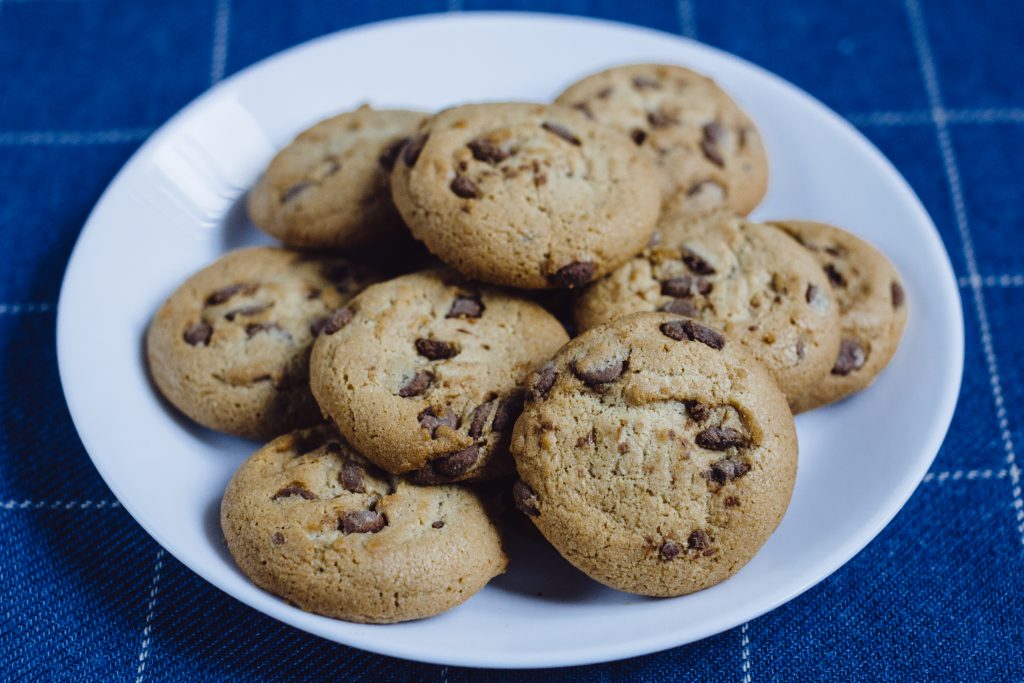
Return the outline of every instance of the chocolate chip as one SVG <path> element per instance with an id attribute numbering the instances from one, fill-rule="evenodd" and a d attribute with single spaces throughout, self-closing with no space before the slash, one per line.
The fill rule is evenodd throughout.
<path id="1" fill-rule="evenodd" d="M 823 269 L 833 287 L 846 287 L 846 281 L 842 274 L 836 269 L 835 265 L 830 263 L 826 265 Z"/>
<path id="2" fill-rule="evenodd" d="M 310 188 L 313 187 L 314 183 L 307 180 L 303 180 L 293 185 L 282 194 L 280 201 L 283 203 L 288 203 L 292 201 L 304 192 Z"/>
<path id="3" fill-rule="evenodd" d="M 625 360 L 612 358 L 605 365 L 596 369 L 585 370 L 580 368 L 578 363 L 574 363 L 573 368 L 574 373 L 586 384 L 592 388 L 615 381 L 621 376 L 626 368 L 627 364 Z"/>
<path id="4" fill-rule="evenodd" d="M 403 159 L 407 167 L 413 167 L 418 159 L 428 139 L 429 135 L 424 133 L 413 138 L 404 148 L 403 153 Z"/>
<path id="5" fill-rule="evenodd" d="M 724 187 L 719 183 L 712 180 L 703 180 L 692 184 L 687 191 L 687 197 L 693 197 L 704 192 L 705 188 L 710 188 L 717 189 L 718 194 L 724 197 L 725 193 Z"/>
<path id="6" fill-rule="evenodd" d="M 312 323 L 310 327 L 311 332 L 315 336 L 322 332 L 327 335 L 332 335 L 339 331 L 349 323 L 353 319 L 354 315 L 353 311 L 348 308 L 340 308 L 331 315 L 317 320 Z"/>
<path id="7" fill-rule="evenodd" d="M 507 152 L 498 145 L 485 138 L 478 138 L 467 144 L 474 158 L 480 161 L 495 165 L 511 156 L 511 152 Z"/>
<path id="8" fill-rule="evenodd" d="M 749 464 L 728 458 L 725 458 L 713 464 L 710 469 L 702 474 L 709 480 L 718 484 L 723 484 L 743 476 L 751 470 Z"/>
<path id="9" fill-rule="evenodd" d="M 472 438 L 477 439 L 483 434 L 491 409 L 495 402 L 492 400 L 479 405 L 474 410 L 471 416 L 470 427 L 467 434 Z"/>
<path id="10" fill-rule="evenodd" d="M 431 526 L 434 529 L 440 529 L 444 527 L 445 526 L 445 522 L 439 520 L 432 523 Z"/>
<path id="11" fill-rule="evenodd" d="M 893 281 L 891 284 L 891 296 L 893 308 L 899 308 L 904 303 L 905 299 L 904 290 L 900 283 Z"/>
<path id="12" fill-rule="evenodd" d="M 480 447 L 476 445 L 471 445 L 469 447 L 434 460 L 431 463 L 431 467 L 438 473 L 444 476 L 454 478 L 466 473 L 479 459 L 480 455 Z"/>
<path id="13" fill-rule="evenodd" d="M 678 556 L 681 551 L 680 546 L 675 541 L 667 540 L 660 545 L 659 552 L 660 556 L 665 560 L 671 560 Z"/>
<path id="14" fill-rule="evenodd" d="M 314 287 L 309 287 L 307 291 L 306 296 L 307 300 L 314 300 L 319 299 L 322 293 L 321 289 Z"/>
<path id="15" fill-rule="evenodd" d="M 649 124 L 654 128 L 659 129 L 668 127 L 679 123 L 678 120 L 665 114 L 665 113 L 659 110 L 657 111 L 649 112 L 647 118 Z"/>
<path id="16" fill-rule="evenodd" d="M 420 426 L 429 431 L 431 438 L 434 438 L 437 430 L 440 426 L 446 426 L 453 430 L 457 428 L 458 424 L 458 418 L 450 409 L 446 407 L 439 409 L 433 406 L 423 411 L 417 416 Z"/>
<path id="17" fill-rule="evenodd" d="M 705 532 L 701 530 L 694 530 L 689 536 L 687 540 L 687 545 L 689 549 L 696 550 L 703 550 L 708 548 L 711 544 L 711 540 Z"/>
<path id="18" fill-rule="evenodd" d="M 866 355 L 862 346 L 858 341 L 851 339 L 842 339 L 838 356 L 834 366 L 831 371 L 831 374 L 841 376 L 847 375 L 863 366 L 866 360 Z"/>
<path id="19" fill-rule="evenodd" d="M 643 144 L 647 137 L 647 133 L 643 130 L 638 128 L 634 128 L 630 134 L 631 138 L 636 145 L 639 146 Z"/>
<path id="20" fill-rule="evenodd" d="M 472 180 L 465 176 L 457 175 L 450 185 L 451 191 L 459 197 L 467 199 L 475 199 L 481 196 L 479 188 Z"/>
<path id="21" fill-rule="evenodd" d="M 479 295 L 472 296 L 468 295 L 459 295 L 454 301 L 449 311 L 446 315 L 446 318 L 458 318 L 462 317 L 469 318 L 480 318 L 485 308 L 481 300 Z"/>
<path id="22" fill-rule="evenodd" d="M 389 144 L 379 156 L 378 161 L 381 167 L 388 171 L 392 170 L 403 148 L 409 141 L 410 137 L 403 137 Z"/>
<path id="23" fill-rule="evenodd" d="M 511 430 L 523 409 L 525 398 L 525 393 L 520 389 L 516 389 L 504 398 L 498 406 L 492 424 L 493 431 L 500 433 L 505 433 Z"/>
<path id="24" fill-rule="evenodd" d="M 276 500 L 287 497 L 298 496 L 307 500 L 315 500 L 316 496 L 305 487 L 305 485 L 299 482 L 292 482 L 292 483 L 280 489 L 272 496 L 271 500 Z"/>
<path id="25" fill-rule="evenodd" d="M 273 536 L 273 543 L 276 545 L 281 545 L 285 543 L 285 539 L 284 535 L 280 532 L 276 532 Z"/>
<path id="26" fill-rule="evenodd" d="M 237 283 L 218 290 L 210 294 L 206 300 L 206 305 L 218 305 L 226 302 L 239 293 L 250 294 L 257 289 L 256 285 L 249 283 Z"/>
<path id="27" fill-rule="evenodd" d="M 548 280 L 556 287 L 572 289 L 583 285 L 590 281 L 597 269 L 595 264 L 590 262 L 573 262 L 560 268 L 553 274 L 548 276 Z"/>
<path id="28" fill-rule="evenodd" d="M 701 423 L 705 421 L 709 417 L 710 413 L 709 408 L 701 402 L 696 400 L 685 400 L 683 401 L 687 415 L 696 422 Z"/>
<path id="29" fill-rule="evenodd" d="M 199 345 L 203 346 L 207 346 L 212 335 L 212 327 L 204 321 L 200 321 L 190 326 L 184 333 L 184 340 L 190 345 L 195 346 Z"/>
<path id="30" fill-rule="evenodd" d="M 714 121 L 705 125 L 702 130 L 703 136 L 700 144 L 702 152 L 706 158 L 714 164 L 720 167 L 724 167 L 724 160 L 719 149 L 718 144 L 723 132 L 721 126 Z"/>
<path id="31" fill-rule="evenodd" d="M 691 317 L 696 317 L 700 314 L 697 306 L 691 301 L 687 299 L 674 299 L 660 306 L 660 311 Z"/>
<path id="32" fill-rule="evenodd" d="M 541 127 L 551 133 L 559 137 L 573 145 L 577 146 L 581 146 L 581 140 L 564 127 L 556 123 L 548 122 L 543 122 Z"/>
<path id="33" fill-rule="evenodd" d="M 723 503 L 725 507 L 737 507 L 740 505 L 740 501 L 738 497 L 734 496 L 728 496 L 724 499 Z"/>
<path id="34" fill-rule="evenodd" d="M 435 339 L 419 338 L 415 342 L 415 346 L 419 354 L 431 360 L 440 360 L 452 358 L 459 353 L 459 349 L 455 344 Z"/>
<path id="35" fill-rule="evenodd" d="M 710 275 L 716 273 L 715 268 L 706 260 L 688 248 L 681 248 L 681 257 L 683 261 L 691 271 L 698 275 Z"/>
<path id="36" fill-rule="evenodd" d="M 251 323 L 246 325 L 245 329 L 247 338 L 251 338 L 260 333 L 275 331 L 287 334 L 276 322 L 263 322 L 261 323 Z"/>
<path id="37" fill-rule="evenodd" d="M 531 377 L 531 385 L 529 397 L 532 401 L 539 401 L 545 399 L 550 392 L 557 378 L 558 374 L 553 364 L 549 362 L 543 366 L 540 370 Z"/>
<path id="38" fill-rule="evenodd" d="M 744 447 L 749 445 L 749 438 L 734 428 L 726 427 L 712 427 L 704 430 L 697 434 L 695 440 L 697 445 L 704 449 L 719 451 L 726 450 L 733 447 Z"/>
<path id="39" fill-rule="evenodd" d="M 594 118 L 593 113 L 588 103 L 584 101 L 580 101 L 575 103 L 571 105 L 573 109 L 577 110 L 584 114 L 587 118 L 593 120 Z"/>
<path id="40" fill-rule="evenodd" d="M 661 83 L 654 79 L 643 76 L 635 76 L 632 80 L 633 87 L 638 90 L 651 89 L 661 89 Z"/>
<path id="41" fill-rule="evenodd" d="M 526 483 L 521 480 L 517 480 L 513 485 L 512 490 L 513 499 L 516 506 L 520 511 L 529 516 L 539 516 L 540 512 L 539 507 L 539 497 Z"/>
<path id="42" fill-rule="evenodd" d="M 404 398 L 422 395 L 430 387 L 435 377 L 430 373 L 423 370 L 419 370 L 403 385 L 399 388 L 398 395 Z"/>
<path id="43" fill-rule="evenodd" d="M 725 346 L 725 337 L 712 329 L 690 320 L 674 321 L 663 323 L 660 327 L 661 332 L 671 338 L 678 341 L 687 340 L 700 342 L 714 349 L 719 350 Z"/>
<path id="44" fill-rule="evenodd" d="M 272 304 L 257 304 L 255 305 L 247 306 L 231 310 L 224 314 L 224 318 L 229 321 L 234 321 L 236 317 L 241 316 L 246 317 L 258 314 L 270 308 Z"/>
<path id="45" fill-rule="evenodd" d="M 813 303 L 818 295 L 818 290 L 817 286 L 813 284 L 809 284 L 806 290 L 805 297 L 807 303 Z"/>
<path id="46" fill-rule="evenodd" d="M 356 464 L 349 462 L 345 462 L 342 467 L 340 478 L 343 487 L 347 490 L 354 493 L 364 493 L 366 489 L 363 480 L 363 468 Z"/>
<path id="47" fill-rule="evenodd" d="M 387 522 L 386 516 L 381 513 L 370 510 L 358 510 L 346 512 L 340 519 L 338 527 L 340 531 L 346 534 L 359 533 L 376 533 L 383 529 Z"/>
<path id="48" fill-rule="evenodd" d="M 420 486 L 429 486 L 449 483 L 450 479 L 441 475 L 434 471 L 429 464 L 418 470 L 408 473 L 408 479 L 413 483 Z"/>
<path id="49" fill-rule="evenodd" d="M 695 278 L 691 276 L 682 276 L 668 279 L 662 282 L 662 294 L 676 298 L 688 298 L 698 294 L 707 296 L 713 289 L 713 283 L 703 278 Z"/>
<path id="50" fill-rule="evenodd" d="M 607 99 L 613 92 L 613 88 L 609 86 L 604 88 L 595 95 L 600 99 Z"/>

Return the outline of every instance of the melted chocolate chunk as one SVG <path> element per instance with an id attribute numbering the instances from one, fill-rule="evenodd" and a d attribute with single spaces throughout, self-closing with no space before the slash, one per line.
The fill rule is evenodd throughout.
<path id="1" fill-rule="evenodd" d="M 697 445 L 704 449 L 719 451 L 726 450 L 733 447 L 741 448 L 749 445 L 749 440 L 747 436 L 735 429 L 728 427 L 712 427 L 699 432 L 695 439 Z"/>
<path id="2" fill-rule="evenodd" d="M 447 407 L 439 409 L 433 406 L 423 411 L 417 416 L 420 426 L 429 431 L 431 438 L 434 438 L 438 428 L 442 426 L 446 426 L 453 430 L 458 427 L 458 417 Z"/>
<path id="3" fill-rule="evenodd" d="M 647 137 L 647 133 L 643 130 L 638 128 L 636 128 L 631 131 L 630 136 L 634 143 L 638 146 L 642 145 L 645 141 Z"/>
<path id="4" fill-rule="evenodd" d="M 725 342 L 725 337 L 721 334 L 692 320 L 674 321 L 663 323 L 660 327 L 661 332 L 672 339 L 679 341 L 686 340 L 697 341 L 717 350 L 723 349 Z"/>
<path id="5" fill-rule="evenodd" d="M 590 262 L 574 262 L 560 268 L 553 274 L 548 276 L 548 280 L 556 287 L 573 289 L 582 286 L 591 280 L 597 269 L 595 264 Z"/>
<path id="6" fill-rule="evenodd" d="M 418 353 L 430 360 L 440 360 L 449 359 L 455 356 L 459 353 L 459 349 L 455 344 L 435 339 L 420 338 L 415 340 L 415 346 Z"/>
<path id="7" fill-rule="evenodd" d="M 472 445 L 466 448 L 436 459 L 431 462 L 431 467 L 438 473 L 443 476 L 453 478 L 463 475 L 479 460 L 480 454 L 480 447 L 476 445 Z"/>
<path id="8" fill-rule="evenodd" d="M 389 144 L 380 155 L 378 161 L 381 167 L 388 171 L 392 170 L 404 146 L 410 141 L 410 137 L 403 137 Z"/>
<path id="9" fill-rule="evenodd" d="M 831 371 L 831 374 L 841 376 L 847 375 L 863 366 L 866 360 L 866 354 L 862 346 L 857 340 L 849 339 L 842 339 L 838 356 L 834 366 Z"/>
<path id="10" fill-rule="evenodd" d="M 846 287 L 846 281 L 842 274 L 836 269 L 835 265 L 830 263 L 826 265 L 823 269 L 833 287 Z"/>
<path id="11" fill-rule="evenodd" d="M 711 275 L 716 273 L 715 268 L 706 260 L 691 250 L 686 248 L 681 248 L 681 257 L 683 261 L 691 271 L 698 275 Z"/>
<path id="12" fill-rule="evenodd" d="M 424 133 L 418 135 L 414 138 L 405 146 L 402 154 L 404 163 L 409 167 L 413 167 L 416 163 L 428 139 L 429 134 Z"/>
<path id="13" fill-rule="evenodd" d="M 529 398 L 533 401 L 537 402 L 546 398 L 550 392 L 557 378 L 558 374 L 553 364 L 549 363 L 541 368 L 538 372 L 533 375 Z"/>
<path id="14" fill-rule="evenodd" d="M 236 283 L 218 290 L 210 294 L 205 301 L 206 305 L 218 305 L 226 302 L 238 294 L 253 294 L 256 290 L 258 286 L 251 283 Z"/>
<path id="15" fill-rule="evenodd" d="M 525 393 L 520 389 L 515 389 L 501 401 L 496 411 L 492 424 L 493 431 L 500 433 L 504 433 L 509 432 L 522 412 L 525 399 Z"/>
<path id="16" fill-rule="evenodd" d="M 540 513 L 539 507 L 540 501 L 537 495 L 526 483 L 521 480 L 517 480 L 513 485 L 512 490 L 513 499 L 516 506 L 520 511 L 529 516 L 538 516 Z"/>
<path id="17" fill-rule="evenodd" d="M 289 187 L 281 196 L 280 202 L 284 203 L 288 203 L 295 200 L 299 196 L 307 190 L 314 186 L 313 182 L 307 180 L 303 180 Z"/>
<path id="18" fill-rule="evenodd" d="M 446 318 L 480 318 L 485 308 L 479 295 L 459 295 L 454 301 L 449 311 L 446 315 Z"/>
<path id="19" fill-rule="evenodd" d="M 364 493 L 366 489 L 363 480 L 363 468 L 356 464 L 346 461 L 343 465 L 340 477 L 341 484 L 347 491 L 355 493 Z"/>
<path id="20" fill-rule="evenodd" d="M 492 400 L 479 405 L 474 410 L 471 416 L 468 434 L 471 438 L 477 439 L 483 435 L 490 412 L 495 402 Z"/>
<path id="21" fill-rule="evenodd" d="M 704 550 L 710 547 L 711 541 L 707 534 L 701 530 L 694 530 L 689 536 L 687 540 L 687 545 L 689 549 L 696 550 Z"/>
<path id="22" fill-rule="evenodd" d="M 663 560 L 671 560 L 678 556 L 681 551 L 679 544 L 671 540 L 666 540 L 660 545 L 659 553 Z"/>
<path id="23" fill-rule="evenodd" d="M 306 500 L 315 500 L 316 496 L 305 487 L 305 485 L 299 482 L 292 482 L 292 483 L 280 489 L 272 496 L 271 500 L 277 500 L 281 498 L 285 498 L 294 496 L 298 496 Z"/>
<path id="24" fill-rule="evenodd" d="M 550 122 L 543 122 L 541 127 L 556 136 L 575 146 L 581 146 L 581 140 L 567 129 L 559 124 Z"/>
<path id="25" fill-rule="evenodd" d="M 386 516 L 381 513 L 370 510 L 358 510 L 346 512 L 339 520 L 338 529 L 346 534 L 359 533 L 376 533 L 382 530 L 386 526 L 387 522 Z"/>
<path id="26" fill-rule="evenodd" d="M 710 469 L 702 474 L 709 480 L 718 484 L 723 484 L 727 482 L 732 481 L 745 475 L 751 469 L 749 464 L 735 460 L 731 458 L 725 458 L 713 464 Z"/>
<path id="27" fill-rule="evenodd" d="M 905 295 L 903 287 L 899 282 L 893 281 L 891 284 L 891 299 L 893 308 L 898 308 L 905 302 Z"/>
<path id="28" fill-rule="evenodd" d="M 465 199 L 475 199 L 481 196 L 479 188 L 472 180 L 465 176 L 457 175 L 450 185 L 451 191 L 458 196 Z"/>
<path id="29" fill-rule="evenodd" d="M 194 346 L 207 346 L 212 335 L 212 327 L 204 321 L 200 321 L 190 326 L 185 332 L 183 336 L 187 344 Z"/>
<path id="30" fill-rule="evenodd" d="M 607 364 L 597 369 L 583 370 L 575 362 L 573 365 L 573 371 L 585 384 L 592 388 L 615 381 L 622 375 L 626 368 L 627 364 L 625 360 L 617 359 L 610 359 Z"/>
<path id="31" fill-rule="evenodd" d="M 435 377 L 429 372 L 422 370 L 418 370 L 406 383 L 399 388 L 398 395 L 404 398 L 412 397 L 422 395 L 430 387 Z"/>
<path id="32" fill-rule="evenodd" d="M 471 151 L 474 158 L 481 161 L 494 165 L 496 165 L 513 154 L 504 150 L 498 145 L 485 138 L 479 138 L 470 142 L 468 146 Z"/>

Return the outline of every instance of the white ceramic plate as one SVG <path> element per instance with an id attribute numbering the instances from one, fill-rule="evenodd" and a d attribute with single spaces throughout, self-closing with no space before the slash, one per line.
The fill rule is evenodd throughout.
<path id="1" fill-rule="evenodd" d="M 938 233 L 915 195 L 886 159 L 848 124 L 797 88 L 739 59 L 673 35 L 593 20 L 522 14 L 477 14 L 418 18 L 385 23 L 331 35 L 277 55 L 218 85 L 175 116 L 138 151 L 107 189 L 81 234 L 65 276 L 58 311 L 58 353 L 62 382 L 73 420 L 95 465 L 123 505 L 160 544 L 198 574 L 247 605 L 293 626 L 348 645 L 415 660 L 484 667 L 541 667 L 604 661 L 647 653 L 697 640 L 743 623 L 791 599 L 832 573 L 871 540 L 905 503 L 936 455 L 954 410 L 962 370 L 963 334 L 958 288 Z M 142 351 L 143 331 L 156 308 L 187 276 L 233 247 L 263 240 L 247 222 L 238 202 L 275 151 L 311 122 L 361 103 L 434 109 L 471 100 L 550 99 L 574 79 L 609 65 L 640 61 L 677 62 L 713 76 L 746 108 L 761 128 L 771 161 L 771 189 L 756 217 L 821 219 L 843 225 L 884 249 L 904 275 L 911 316 L 900 351 L 876 385 L 861 396 L 799 418 L 800 468 L 792 505 L 777 532 L 748 566 L 718 587 L 677 599 L 646 599 L 615 592 L 586 579 L 537 539 L 515 540 L 511 569 L 466 604 L 434 619 L 385 627 L 344 623 L 300 611 L 255 587 L 235 568 L 223 544 L 218 519 L 219 498 L 233 470 L 257 445 L 196 428 L 161 402 L 148 381 Z"/>

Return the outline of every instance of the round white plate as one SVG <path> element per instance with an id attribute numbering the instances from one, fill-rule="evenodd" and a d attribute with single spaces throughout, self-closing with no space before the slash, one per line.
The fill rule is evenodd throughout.
<path id="1" fill-rule="evenodd" d="M 66 273 L 58 309 L 58 354 L 63 387 L 75 425 L 95 465 L 125 508 L 170 553 L 214 585 L 265 614 L 309 632 L 359 648 L 416 660 L 482 667 L 543 667 L 613 660 L 677 646 L 734 627 L 789 600 L 829 575 L 869 542 L 901 508 L 929 467 L 947 431 L 958 393 L 964 350 L 959 290 L 938 233 L 915 195 L 890 163 L 853 128 L 808 95 L 755 66 L 711 48 L 668 34 L 593 20 L 525 14 L 472 14 L 426 17 L 384 23 L 327 36 L 268 59 L 221 83 L 179 113 L 138 150 L 103 195 L 80 236 Z M 258 445 L 196 428 L 161 401 L 147 379 L 142 340 L 150 316 L 183 279 L 231 248 L 263 240 L 246 220 L 239 201 L 275 151 L 309 123 L 360 103 L 433 109 L 472 100 L 550 99 L 573 80 L 609 65 L 642 61 L 675 62 L 709 74 L 737 99 L 760 126 L 771 160 L 771 190 L 755 217 L 820 219 L 843 225 L 884 249 L 904 276 L 911 315 L 899 353 L 875 386 L 861 396 L 799 418 L 800 468 L 792 505 L 778 530 L 752 562 L 729 581 L 698 594 L 674 599 L 645 599 L 604 588 L 584 577 L 534 537 L 513 540 L 511 569 L 465 605 L 431 620 L 383 627 L 353 624 L 304 613 L 254 586 L 236 569 L 223 544 L 218 517 L 220 494 L 233 471 Z"/>

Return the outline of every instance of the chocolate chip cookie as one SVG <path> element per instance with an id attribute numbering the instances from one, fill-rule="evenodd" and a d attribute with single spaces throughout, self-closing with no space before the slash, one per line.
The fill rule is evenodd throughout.
<path id="1" fill-rule="evenodd" d="M 528 400 L 513 435 L 512 450 L 521 480 L 513 486 L 516 504 L 565 558 L 596 580 L 619 590 L 653 596 L 672 596 L 694 592 L 725 580 L 751 559 L 780 522 L 789 503 L 797 468 L 797 440 L 792 414 L 768 370 L 740 344 L 695 320 L 667 313 L 637 313 L 594 328 L 572 341 L 527 380 Z"/>
<path id="2" fill-rule="evenodd" d="M 793 406 L 797 406 L 835 362 L 840 343 L 838 307 L 825 274 L 810 253 L 775 228 L 721 212 L 699 216 L 676 212 L 665 212 L 649 249 L 604 279 L 590 286 L 577 301 L 575 316 L 580 331 L 631 312 L 661 310 L 683 315 L 724 331 L 746 347 L 770 369 Z"/>
<path id="3" fill-rule="evenodd" d="M 255 584 L 307 611 L 356 622 L 389 623 L 429 617 L 461 604 L 506 569 L 507 560 L 498 531 L 475 492 L 456 486 L 417 486 L 383 472 L 368 463 L 331 428 L 319 427 L 282 435 L 258 451 L 238 469 L 228 485 L 221 506 L 221 526 L 230 551 L 238 566 Z"/>
<path id="4" fill-rule="evenodd" d="M 392 172 L 392 194 L 398 209 L 412 231 L 436 256 L 470 277 L 487 282 L 530 289 L 578 287 L 605 274 L 638 252 L 648 240 L 658 215 L 661 202 L 653 160 L 626 139 L 571 109 L 547 105 L 513 103 L 466 105 L 444 111 L 428 121 L 404 149 Z"/>
<path id="5" fill-rule="evenodd" d="M 804 221 L 786 221 L 773 224 L 793 237 L 815 257 L 826 275 L 839 308 L 841 339 L 839 351 L 829 372 L 812 385 L 809 392 L 801 396 L 793 408 L 798 411 L 809 410 L 841 399 L 869 386 L 888 364 L 897 348 L 907 319 L 907 303 L 900 276 L 889 259 L 876 248 L 850 233 L 837 227 L 821 223 Z"/>
<path id="6" fill-rule="evenodd" d="M 570 86 L 556 99 L 557 103 L 573 107 L 594 121 L 613 126 L 640 148 L 648 150 L 654 155 L 660 172 L 664 195 L 680 208 L 694 213 L 722 207 L 744 215 L 753 209 L 766 193 L 768 176 L 767 155 L 756 126 L 729 96 L 712 80 L 683 67 L 657 64 L 638 64 L 613 68 L 587 77 Z"/>
<path id="7" fill-rule="evenodd" d="M 389 174 L 401 147 L 425 118 L 423 113 L 400 110 L 375 110 L 365 106 L 323 121 L 302 133 L 276 155 L 248 197 L 248 209 L 251 219 L 259 228 L 290 246 L 309 248 L 365 248 L 385 245 L 407 233 L 390 199 Z"/>
<path id="8" fill-rule="evenodd" d="M 163 395 L 177 408 L 197 422 L 212 429 L 252 438 L 269 438 L 319 421 L 320 413 L 308 388 L 309 353 L 317 331 L 337 325 L 336 311 L 367 284 L 378 279 L 374 272 L 340 258 L 318 258 L 279 248 L 260 247 L 233 251 L 187 280 L 159 309 L 149 327 L 146 352 L 153 380 Z"/>
<path id="9" fill-rule="evenodd" d="M 521 379 L 569 340 L 561 324 L 538 304 L 490 287 L 470 283 L 447 271 L 430 271 L 404 276 L 370 287 L 348 304 L 337 328 L 326 329 L 313 348 L 310 385 L 318 403 L 354 447 L 379 466 L 392 473 L 410 473 L 414 482 L 425 484 L 494 478 L 511 472 L 513 466 L 507 452 L 509 435 L 522 407 Z"/>

